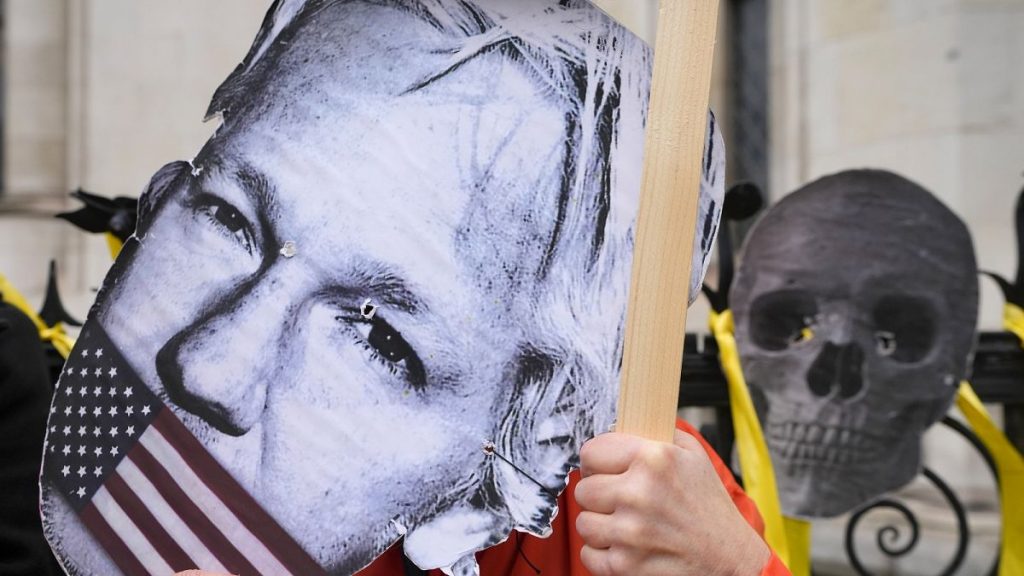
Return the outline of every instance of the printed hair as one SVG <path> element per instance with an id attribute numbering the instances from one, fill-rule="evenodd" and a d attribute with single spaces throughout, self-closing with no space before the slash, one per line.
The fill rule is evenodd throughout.
<path id="1" fill-rule="evenodd" d="M 554 204 L 556 211 L 543 256 L 532 274 L 535 281 L 529 295 L 535 327 L 523 345 L 518 365 L 509 369 L 509 384 L 517 387 L 519 398 L 501 424 L 495 447 L 525 471 L 541 465 L 532 461 L 540 415 L 560 414 L 571 424 L 573 440 L 565 449 L 573 466 L 582 441 L 611 427 L 616 399 L 628 286 L 650 82 L 651 50 L 645 43 L 585 0 L 456 0 L 276 0 L 246 58 L 217 90 L 207 113 L 230 122 L 233 110 L 249 92 L 247 87 L 276 40 L 300 31 L 302 23 L 320 10 L 341 3 L 362 3 L 398 9 L 413 14 L 435 28 L 451 41 L 445 65 L 407 88 L 410 93 L 444 79 L 480 55 L 498 53 L 514 63 L 564 110 L 566 141 Z M 467 494 L 521 528 L 538 534 L 547 530 L 553 508 L 552 493 L 562 486 L 530 489 L 522 474 L 493 459 L 494 468 L 481 472 L 481 478 L 494 478 L 501 493 L 496 498 Z M 461 490 L 469 492 L 476 488 L 462 484 Z"/>

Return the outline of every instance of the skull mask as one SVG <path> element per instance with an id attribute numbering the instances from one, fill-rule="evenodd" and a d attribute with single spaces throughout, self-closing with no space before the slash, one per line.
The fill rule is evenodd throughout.
<path id="1" fill-rule="evenodd" d="M 929 192 L 901 177 L 884 171 L 860 170 L 841 173 L 815 181 L 785 198 L 761 219 L 749 236 L 731 296 L 736 320 L 736 337 L 745 373 L 761 418 L 776 471 L 783 511 L 791 516 L 824 517 L 842 514 L 910 481 L 920 469 L 920 435 L 946 412 L 966 371 L 974 339 L 978 292 L 973 244 L 965 225 Z"/>

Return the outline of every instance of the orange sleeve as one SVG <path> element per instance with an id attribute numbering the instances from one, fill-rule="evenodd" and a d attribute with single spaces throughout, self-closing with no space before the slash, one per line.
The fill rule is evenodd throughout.
<path id="1" fill-rule="evenodd" d="M 773 550 L 770 560 L 763 569 L 760 576 L 791 576 L 791 572 L 789 570 L 782 562 Z"/>

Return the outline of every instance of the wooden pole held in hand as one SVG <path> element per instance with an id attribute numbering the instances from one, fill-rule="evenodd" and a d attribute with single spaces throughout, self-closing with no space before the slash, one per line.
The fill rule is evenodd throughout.
<path id="1" fill-rule="evenodd" d="M 637 221 L 618 408 L 618 431 L 671 443 L 675 424 L 685 332 L 693 237 L 695 232 L 719 0 L 660 0 L 651 97 L 647 127 L 642 191 Z"/>

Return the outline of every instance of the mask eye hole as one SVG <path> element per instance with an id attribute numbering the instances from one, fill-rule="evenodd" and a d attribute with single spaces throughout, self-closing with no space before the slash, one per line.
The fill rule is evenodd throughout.
<path id="1" fill-rule="evenodd" d="M 936 314 L 931 302 L 923 298 L 906 295 L 888 295 L 882 297 L 875 303 L 872 314 L 875 330 L 876 352 L 880 355 L 902 363 L 916 363 L 926 358 L 934 346 L 936 334 Z"/>
<path id="2" fill-rule="evenodd" d="M 424 367 L 414 348 L 399 332 L 380 316 L 375 313 L 371 315 L 364 313 L 366 309 L 365 304 L 358 319 L 339 316 L 335 319 L 350 326 L 357 342 L 373 361 L 395 376 L 403 379 L 414 390 L 422 390 L 427 386 Z"/>
<path id="3" fill-rule="evenodd" d="M 394 363 L 398 363 L 415 354 L 411 347 L 398 332 L 389 325 L 381 321 L 371 321 L 371 327 L 367 336 L 367 341 L 370 346 L 387 361 Z"/>
<path id="4" fill-rule="evenodd" d="M 896 350 L 896 336 L 892 332 L 884 331 L 877 331 L 875 334 L 876 352 L 881 356 L 886 357 L 894 355 Z"/>
<path id="5" fill-rule="evenodd" d="M 749 322 L 751 337 L 756 345 L 768 351 L 783 351 L 794 345 L 813 339 L 812 325 L 818 313 L 817 303 L 813 295 L 803 290 L 781 290 L 758 296 L 751 305 Z"/>

